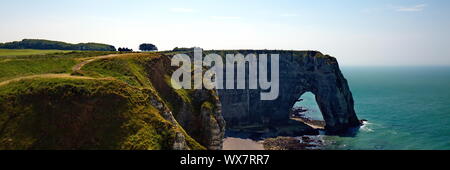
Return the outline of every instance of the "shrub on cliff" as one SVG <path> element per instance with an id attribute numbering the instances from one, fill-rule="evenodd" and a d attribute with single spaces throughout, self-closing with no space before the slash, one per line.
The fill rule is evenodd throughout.
<path id="1" fill-rule="evenodd" d="M 139 50 L 144 51 L 157 51 L 158 49 L 154 44 L 144 43 L 143 45 L 142 43 L 139 47 Z"/>

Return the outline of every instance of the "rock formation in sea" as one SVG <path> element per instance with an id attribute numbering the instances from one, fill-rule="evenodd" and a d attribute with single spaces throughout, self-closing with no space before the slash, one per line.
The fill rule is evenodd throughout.
<path id="1" fill-rule="evenodd" d="M 239 50 L 237 51 L 214 51 L 222 54 L 235 53 L 240 53 L 245 55 L 250 53 L 257 54 L 279 54 L 280 89 L 279 96 L 276 100 L 270 101 L 260 100 L 260 90 L 218 90 L 222 107 L 222 113 L 227 123 L 227 128 L 234 128 L 254 126 L 274 126 L 286 123 L 289 119 L 290 110 L 301 95 L 307 92 L 311 92 L 316 96 L 316 100 L 324 119 L 326 123 L 326 129 L 328 133 L 340 133 L 351 127 L 359 126 L 360 123 L 355 113 L 353 97 L 346 80 L 341 72 L 336 58 L 314 51 L 281 51 L 259 50 Z"/>

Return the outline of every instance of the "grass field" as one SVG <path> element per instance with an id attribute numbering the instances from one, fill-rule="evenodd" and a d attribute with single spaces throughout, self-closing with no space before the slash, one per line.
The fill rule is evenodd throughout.
<path id="1" fill-rule="evenodd" d="M 21 76 L 25 76 L 29 75 L 49 73 L 70 73 L 71 67 L 77 63 L 76 60 L 69 58 L 47 58 L 43 59 L 18 59 L 0 60 L 0 81 L 1 81 Z"/>
<path id="2" fill-rule="evenodd" d="M 81 58 L 100 56 L 117 53 L 115 52 L 108 52 L 86 51 L 72 51 L 50 50 L 10 50 L 0 49 L 0 81 L 3 81 L 23 76 L 28 76 L 38 74 L 42 74 L 71 73 L 71 68 L 78 63 L 79 63 Z M 24 51 L 29 51 L 26 53 L 31 55 L 26 55 Z M 17 56 L 11 55 L 13 54 Z"/>
<path id="3" fill-rule="evenodd" d="M 18 56 L 35 55 L 39 55 L 57 53 L 66 53 L 71 52 L 73 51 L 63 50 L 43 50 L 25 49 L 0 49 L 0 57 L 9 56 Z"/>

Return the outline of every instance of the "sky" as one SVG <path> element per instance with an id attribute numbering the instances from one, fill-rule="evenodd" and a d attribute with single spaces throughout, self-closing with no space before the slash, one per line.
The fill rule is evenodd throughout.
<path id="1" fill-rule="evenodd" d="M 110 44 L 119 47 L 129 47 L 137 50 L 139 43 L 153 43 L 161 50 L 170 50 L 176 47 L 201 47 L 205 49 L 274 49 L 297 50 L 315 50 L 336 57 L 341 65 L 356 66 L 402 65 L 406 66 L 417 65 L 450 65 L 450 1 L 446 0 L 307 0 L 158 0 L 16 0 L 0 0 L 0 42 L 18 41 L 25 38 L 57 40 L 73 43 L 86 42 L 94 42 Z"/>

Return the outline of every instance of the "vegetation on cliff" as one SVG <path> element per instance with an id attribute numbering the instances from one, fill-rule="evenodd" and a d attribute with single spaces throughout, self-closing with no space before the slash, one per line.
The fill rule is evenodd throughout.
<path id="1" fill-rule="evenodd" d="M 0 49 L 0 57 L 17 56 L 24 56 L 37 55 L 41 55 L 59 53 L 67 53 L 72 51 L 60 50 L 44 50 L 26 49 Z"/>
<path id="2" fill-rule="evenodd" d="M 216 147 L 221 147 L 221 144 L 217 144 L 217 139 L 213 140 L 211 138 L 216 134 L 208 134 L 208 132 L 215 129 L 208 127 L 213 124 L 224 124 L 224 122 L 212 122 L 208 119 L 221 120 L 221 116 L 217 115 L 217 112 L 215 104 L 219 102 L 217 97 L 214 91 L 194 90 L 174 89 L 170 81 L 173 69 L 170 65 L 170 61 L 168 57 L 158 53 L 134 53 L 132 54 L 122 55 L 118 57 L 101 59 L 88 64 L 81 70 L 77 74 L 100 78 L 105 77 L 113 77 L 125 82 L 130 85 L 142 88 L 147 88 L 160 98 L 171 112 L 177 121 L 187 132 L 191 136 L 203 145 L 209 148 L 219 149 Z M 202 105 L 207 101 L 209 109 L 208 112 L 202 112 Z M 218 131 L 223 133 L 223 128 Z M 219 137 L 224 134 L 219 134 Z M 215 145 L 213 148 L 211 145 Z"/>
<path id="3" fill-rule="evenodd" d="M 78 80 L 70 78 L 40 78 L 29 80 L 24 80 L 8 84 L 0 89 L 0 128 L 0 149 L 170 149 L 173 144 L 177 132 L 184 132 L 180 127 L 164 119 L 156 108 L 148 101 L 152 94 L 147 90 L 138 89 L 117 80 Z M 203 148 L 190 139 L 190 144 L 193 149 Z"/>
<path id="4" fill-rule="evenodd" d="M 24 39 L 21 41 L 17 41 L 5 43 L 0 43 L 0 48 L 5 49 L 41 49 L 62 50 L 71 50 L 92 51 L 116 51 L 115 47 L 111 45 L 96 43 L 83 43 L 73 44 L 57 41 L 46 40 L 36 39 Z"/>
<path id="5" fill-rule="evenodd" d="M 165 80 L 157 75 L 164 77 L 171 74 L 170 60 L 159 53 L 139 53 L 121 54 L 94 52 L 66 52 L 62 53 L 44 54 L 28 56 L 10 56 L 0 58 L 0 62 L 8 64 L 1 64 L 0 85 L 0 149 L 196 149 L 206 149 L 199 142 L 200 138 L 192 138 L 188 129 L 179 124 L 173 115 L 180 111 L 179 107 L 183 104 L 192 108 L 202 106 L 193 106 L 193 103 L 170 103 L 181 97 L 177 95 L 172 98 L 162 95 L 163 91 L 154 87 L 163 84 L 167 86 Z M 169 85 L 167 91 L 175 91 Z"/>
<path id="6" fill-rule="evenodd" d="M 140 44 L 139 49 L 139 50 L 144 51 L 157 51 L 158 49 L 154 44 L 148 43 L 142 43 L 144 44 Z"/>
<path id="7" fill-rule="evenodd" d="M 22 50 L 0 50 L 0 81 L 2 81 L 18 77 L 25 76 L 40 74 L 51 73 L 71 73 L 71 67 L 84 58 L 99 56 L 117 53 L 115 52 L 83 51 L 58 51 L 51 53 L 45 49 L 44 51 L 38 50 L 33 50 L 32 55 L 21 55 Z"/>

